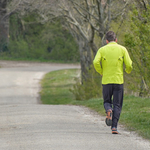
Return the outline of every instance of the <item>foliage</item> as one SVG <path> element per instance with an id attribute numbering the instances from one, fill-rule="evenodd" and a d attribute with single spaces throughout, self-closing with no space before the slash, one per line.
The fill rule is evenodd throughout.
<path id="1" fill-rule="evenodd" d="M 10 37 L 8 50 L 2 53 L 0 57 L 6 57 L 14 58 L 19 59 L 17 58 L 26 59 L 48 60 L 70 61 L 75 62 L 79 61 L 79 54 L 77 45 L 71 34 L 63 27 L 62 26 L 59 20 L 55 20 L 55 22 L 52 22 L 43 24 L 37 21 L 37 14 L 33 13 L 28 15 L 23 18 L 21 18 L 16 14 L 11 16 L 10 21 Z"/>
<path id="2" fill-rule="evenodd" d="M 41 38 L 44 43 L 48 45 L 48 48 L 52 51 L 47 55 L 50 59 L 59 60 L 64 60 L 73 61 L 71 62 L 79 61 L 79 54 L 78 47 L 75 42 L 74 39 L 66 28 L 61 26 L 60 23 L 61 22 L 55 22 L 55 24 L 51 25 L 52 24 L 48 24 L 45 26 L 45 30 L 43 30 Z"/>
<path id="3" fill-rule="evenodd" d="M 150 139 L 150 131 L 148 127 L 150 124 L 150 117 L 149 119 L 150 111 L 149 107 L 150 103 L 149 98 L 140 98 L 132 96 L 128 96 L 124 98 L 124 103 L 122 112 L 120 120 L 127 128 L 133 131 L 135 131 L 137 132 L 144 137 L 148 139 Z"/>
<path id="4" fill-rule="evenodd" d="M 140 12 L 136 9 L 134 7 L 133 12 L 130 16 L 132 21 L 131 23 L 130 30 L 126 33 L 125 38 L 125 44 L 129 51 L 132 59 L 133 61 L 133 66 L 134 66 L 132 79 L 130 79 L 131 83 L 130 81 L 128 88 L 132 87 L 132 91 L 134 86 L 134 91 L 138 92 L 138 95 L 141 96 L 150 96 L 149 90 L 150 86 L 150 79 L 149 81 L 150 75 L 150 67 L 149 69 L 150 63 L 150 44 L 149 46 L 150 40 L 149 36 L 150 34 L 150 20 L 149 15 L 150 11 L 149 7 L 147 10 Z"/>
<path id="5" fill-rule="evenodd" d="M 75 96 L 76 100 L 87 100 L 91 98 L 97 98 L 102 96 L 102 92 L 101 79 L 100 75 L 97 73 L 95 71 L 93 67 L 92 66 L 90 70 L 88 70 L 88 75 L 86 75 L 86 80 L 83 80 L 81 83 L 81 79 L 79 77 L 75 79 L 76 83 L 71 90 L 71 91 Z"/>
<path id="6" fill-rule="evenodd" d="M 74 83 L 74 77 L 76 77 L 79 72 L 79 70 L 75 69 L 69 69 L 71 70 L 66 70 L 54 71 L 47 74 L 45 76 L 42 80 L 41 82 L 42 88 L 41 93 L 40 91 L 41 99 L 42 103 L 47 104 L 66 104 L 70 103 L 73 98 L 74 100 L 74 97 L 72 93 L 68 90 L 73 87 L 72 86 Z"/>

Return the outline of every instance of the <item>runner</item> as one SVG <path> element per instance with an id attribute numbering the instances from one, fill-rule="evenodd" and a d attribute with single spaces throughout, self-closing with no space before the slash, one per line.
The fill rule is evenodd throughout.
<path id="1" fill-rule="evenodd" d="M 112 31 L 108 31 L 106 34 L 106 39 L 107 45 L 99 49 L 97 53 L 93 62 L 94 66 L 96 70 L 102 77 L 103 95 L 104 103 L 104 107 L 106 111 L 107 115 L 105 120 L 107 125 L 111 126 L 112 132 L 112 134 L 118 134 L 117 127 L 120 116 L 121 110 L 122 110 L 123 98 L 123 85 L 124 81 L 123 76 L 123 63 L 124 63 L 126 67 L 125 71 L 129 74 L 132 70 L 132 62 L 128 53 L 128 52 L 125 47 L 121 46 L 122 45 L 117 44 L 117 39 L 115 33 Z"/>

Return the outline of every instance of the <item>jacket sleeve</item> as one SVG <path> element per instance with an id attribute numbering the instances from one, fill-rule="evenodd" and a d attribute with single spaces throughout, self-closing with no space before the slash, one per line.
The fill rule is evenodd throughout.
<path id="1" fill-rule="evenodd" d="M 124 61 L 126 68 L 125 70 L 128 74 L 131 73 L 132 69 L 132 61 L 129 55 L 127 50 L 125 49 L 124 57 Z"/>
<path id="2" fill-rule="evenodd" d="M 99 49 L 93 61 L 93 64 L 95 69 L 98 73 L 102 75 L 103 74 L 103 70 L 100 64 L 101 58 L 101 56 L 100 49 Z"/>

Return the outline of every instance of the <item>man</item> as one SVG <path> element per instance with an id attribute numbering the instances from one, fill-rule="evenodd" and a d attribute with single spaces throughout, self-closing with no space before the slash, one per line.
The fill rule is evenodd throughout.
<path id="1" fill-rule="evenodd" d="M 104 46 L 99 49 L 97 53 L 93 62 L 94 66 L 96 70 L 102 77 L 103 95 L 104 103 L 104 107 L 106 111 L 107 115 L 105 121 L 108 126 L 111 126 L 112 132 L 112 134 L 118 134 L 117 127 L 120 115 L 122 109 L 123 99 L 123 85 L 124 81 L 123 76 L 123 65 L 124 63 L 126 67 L 125 71 L 129 74 L 131 72 L 132 68 L 132 62 L 126 48 L 118 44 L 117 43 L 117 39 L 115 33 L 112 31 L 108 31 L 106 34 L 106 39 L 107 45 Z M 112 102 L 112 98 L 113 96 L 113 100 Z"/>

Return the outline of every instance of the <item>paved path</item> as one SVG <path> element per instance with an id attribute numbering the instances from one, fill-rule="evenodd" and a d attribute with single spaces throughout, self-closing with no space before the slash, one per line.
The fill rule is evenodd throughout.
<path id="1" fill-rule="evenodd" d="M 44 74 L 50 71 L 67 68 L 75 68 L 79 66 L 71 65 L 48 64 L 11 62 L 4 61 L 0 61 L 0 66 L 6 66 L 0 69 L 0 150 L 111 150 L 150 150 L 150 143 L 138 137 L 132 133 L 126 131 L 120 128 L 121 135 L 112 135 L 110 128 L 107 127 L 104 122 L 104 118 L 86 108 L 77 106 L 49 105 L 45 105 L 39 104 L 39 100 L 38 93 L 40 89 L 39 84 L 40 79 L 42 78 Z"/>

